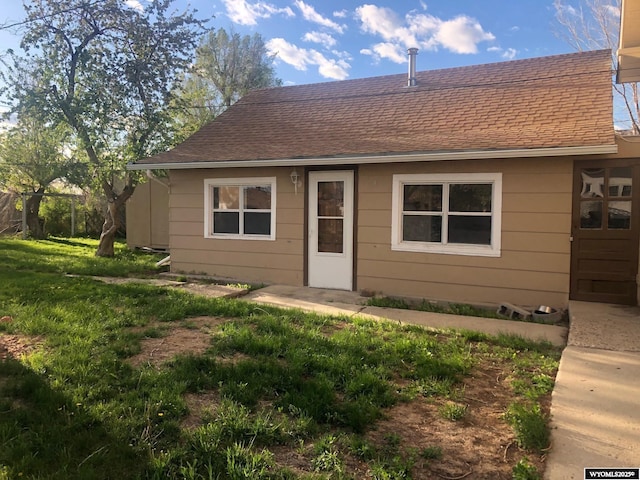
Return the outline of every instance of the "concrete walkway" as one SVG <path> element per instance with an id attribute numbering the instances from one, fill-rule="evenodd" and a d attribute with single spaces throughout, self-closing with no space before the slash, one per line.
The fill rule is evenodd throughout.
<path id="1" fill-rule="evenodd" d="M 545 478 L 549 480 L 564 479 L 584 479 L 584 467 L 617 467 L 640 468 L 640 308 L 581 302 L 570 302 L 570 330 L 568 344 L 563 353 L 552 397 L 551 416 L 551 433 L 552 447 L 548 456 Z"/>

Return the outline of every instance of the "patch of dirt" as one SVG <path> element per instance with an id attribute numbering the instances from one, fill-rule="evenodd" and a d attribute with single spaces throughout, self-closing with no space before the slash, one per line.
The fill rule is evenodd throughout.
<path id="1" fill-rule="evenodd" d="M 184 399 L 187 405 L 190 414 L 181 421 L 181 427 L 189 430 L 194 429 L 200 426 L 204 423 L 204 417 L 209 413 L 213 413 L 218 405 L 220 404 L 221 398 L 217 392 L 209 391 L 208 392 L 196 393 L 189 393 L 184 396 Z"/>
<path id="2" fill-rule="evenodd" d="M 40 337 L 32 337 L 21 335 L 4 334 L 0 333 L 0 361 L 9 358 L 18 359 L 23 355 L 27 355 L 42 345 L 42 341 Z"/>
<path id="3" fill-rule="evenodd" d="M 412 402 L 398 404 L 387 412 L 385 419 L 377 423 L 375 429 L 367 434 L 367 438 L 377 445 L 384 445 L 384 439 L 390 434 L 400 436 L 400 445 L 409 445 L 419 452 L 428 447 L 439 447 L 443 450 L 441 459 L 424 460 L 418 457 L 412 476 L 417 480 L 438 478 L 475 479 L 512 479 L 512 467 L 525 455 L 516 445 L 513 430 L 501 417 L 514 399 L 507 382 L 502 377 L 502 368 L 486 362 L 475 367 L 473 375 L 464 379 L 464 394 L 456 403 L 467 406 L 466 415 L 461 420 L 452 421 L 442 417 L 439 410 L 446 400 L 433 400 L 426 398 L 418 398 Z M 527 457 L 541 474 L 544 470 L 544 458 L 528 452 Z"/>
<path id="4" fill-rule="evenodd" d="M 228 320 L 224 318 L 204 316 L 189 318 L 177 324 L 161 323 L 156 323 L 143 327 L 143 331 L 156 327 L 167 330 L 166 335 L 158 338 L 146 338 L 141 341 L 141 352 L 127 359 L 130 364 L 135 367 L 146 365 L 157 367 L 176 356 L 183 354 L 192 354 L 196 355 L 204 353 L 211 343 L 211 337 L 216 328 Z"/>

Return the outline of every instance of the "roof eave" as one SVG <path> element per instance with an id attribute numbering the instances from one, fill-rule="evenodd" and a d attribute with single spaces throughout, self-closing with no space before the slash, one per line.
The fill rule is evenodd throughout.
<path id="1" fill-rule="evenodd" d="M 201 161 L 191 162 L 141 163 L 127 164 L 127 170 L 148 170 L 163 169 L 167 170 L 190 169 L 250 168 L 255 167 L 304 166 L 328 166 L 350 164 L 350 165 L 439 161 L 520 158 L 612 154 L 617 153 L 618 148 L 616 144 L 604 145 L 559 147 L 528 149 L 485 150 L 463 151 L 382 155 L 327 157 L 269 159 L 255 160 Z"/>

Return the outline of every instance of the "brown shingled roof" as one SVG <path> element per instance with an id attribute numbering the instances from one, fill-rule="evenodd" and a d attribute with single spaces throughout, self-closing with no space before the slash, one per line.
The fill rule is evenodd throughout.
<path id="1" fill-rule="evenodd" d="M 150 164 L 290 159 L 423 153 L 614 145 L 610 52 L 602 50 L 465 67 L 418 72 L 416 87 L 407 87 L 407 77 L 403 74 L 260 90 L 251 92 L 187 140 L 170 151 L 142 160 L 137 164 Z"/>

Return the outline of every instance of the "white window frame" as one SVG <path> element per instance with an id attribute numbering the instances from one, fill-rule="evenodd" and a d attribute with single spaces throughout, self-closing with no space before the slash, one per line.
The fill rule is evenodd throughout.
<path id="1" fill-rule="evenodd" d="M 274 241 L 276 237 L 276 177 L 249 177 L 245 178 L 226 178 L 204 179 L 204 238 L 226 239 L 249 240 L 269 240 Z M 271 225 L 270 226 L 270 235 L 248 234 L 240 233 L 241 234 L 216 233 L 213 231 L 214 225 L 213 219 L 214 211 L 213 204 L 215 187 L 229 187 L 251 187 L 270 186 L 271 190 L 271 208 L 269 209 Z M 244 231 L 243 227 L 244 223 L 244 195 L 240 195 L 238 212 L 239 216 L 240 232 Z M 257 212 L 265 212 L 268 210 L 251 210 Z"/>
<path id="2" fill-rule="evenodd" d="M 392 230 L 391 249 L 397 251 L 476 256 L 497 257 L 501 256 L 501 227 L 502 205 L 502 173 L 461 173 L 459 174 L 399 174 L 393 175 L 392 203 Z M 449 199 L 448 194 L 450 184 L 492 184 L 491 245 L 465 244 L 447 244 L 446 239 L 449 213 L 448 208 Z M 439 242 L 426 242 L 404 241 L 402 237 L 403 207 L 404 203 L 403 196 L 404 185 L 413 185 L 443 185 L 443 210 L 442 214 L 443 220 L 442 228 L 443 232 L 443 240 Z"/>

